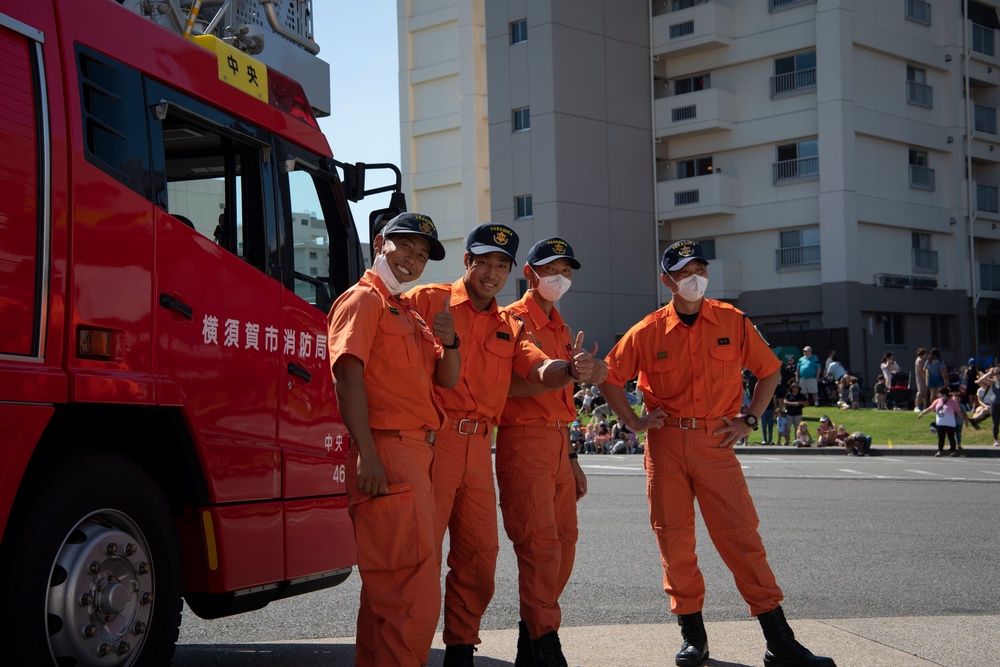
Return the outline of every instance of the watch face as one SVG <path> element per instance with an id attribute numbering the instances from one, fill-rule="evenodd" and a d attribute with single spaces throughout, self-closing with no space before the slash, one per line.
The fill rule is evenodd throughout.
<path id="1" fill-rule="evenodd" d="M 756 429 L 758 422 L 757 416 L 751 415 L 746 415 L 744 419 L 747 425 L 752 427 Z"/>

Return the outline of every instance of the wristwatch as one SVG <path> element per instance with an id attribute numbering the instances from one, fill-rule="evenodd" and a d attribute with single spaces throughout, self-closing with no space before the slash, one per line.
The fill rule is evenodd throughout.
<path id="1" fill-rule="evenodd" d="M 459 337 L 456 332 L 454 335 L 454 340 L 452 345 L 444 345 L 442 342 L 442 347 L 445 349 L 449 349 L 451 350 L 458 349 L 460 345 L 460 341 Z"/>
<path id="2" fill-rule="evenodd" d="M 746 414 L 742 416 L 743 421 L 755 431 L 758 430 L 758 426 L 759 422 L 758 418 L 752 414 Z"/>

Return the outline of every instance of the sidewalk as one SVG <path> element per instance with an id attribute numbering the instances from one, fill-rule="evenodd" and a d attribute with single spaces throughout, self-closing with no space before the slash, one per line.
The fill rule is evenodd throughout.
<path id="1" fill-rule="evenodd" d="M 844 449 L 839 447 L 826 447 L 822 448 L 812 447 L 799 448 L 794 446 L 752 445 L 736 446 L 734 449 L 737 455 L 765 454 L 770 455 L 807 455 L 812 454 L 846 456 Z M 892 445 L 873 443 L 869 455 L 874 456 L 925 456 L 932 457 L 937 450 L 936 445 Z M 1000 447 L 976 445 L 963 447 L 964 457 L 969 458 L 1000 458 Z"/>
<path id="2" fill-rule="evenodd" d="M 798 639 L 816 654 L 833 657 L 838 667 L 976 667 L 1000 664 L 1000 616 L 924 616 L 882 618 L 789 620 Z M 681 645 L 678 626 L 674 624 L 564 627 L 559 634 L 570 667 L 661 667 L 674 665 L 674 655 Z M 239 645 L 179 645 L 174 662 L 175 667 L 231 667 L 251 665 L 258 667 L 351 667 L 354 657 L 353 638 L 299 640 Z M 763 663 L 764 641 L 757 621 L 706 622 L 711 657 L 705 667 L 760 667 Z M 481 632 L 482 642 L 474 659 L 477 667 L 511 667 L 516 655 L 517 629 Z M 429 667 L 442 665 L 444 647 L 438 634 L 430 658 Z"/>

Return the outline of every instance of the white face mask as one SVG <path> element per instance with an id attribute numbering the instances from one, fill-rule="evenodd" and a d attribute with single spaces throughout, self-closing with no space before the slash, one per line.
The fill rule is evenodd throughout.
<path id="1" fill-rule="evenodd" d="M 532 269 L 539 281 L 539 285 L 535 288 L 544 299 L 550 302 L 558 301 L 570 288 L 572 281 L 562 274 L 558 274 L 544 277 L 538 276 L 537 272 Z"/>
<path id="2" fill-rule="evenodd" d="M 393 273 L 384 254 L 395 250 L 395 246 L 388 238 L 383 241 L 382 253 L 377 256 L 373 262 L 372 270 L 378 275 L 392 296 L 397 296 L 406 291 L 413 285 L 415 281 L 403 282 L 399 282 Z"/>
<path id="3" fill-rule="evenodd" d="M 682 298 L 689 301 L 697 301 L 703 297 L 707 288 L 708 282 L 708 278 L 702 276 L 697 274 L 692 274 L 678 282 L 671 279 L 677 286 L 676 294 Z"/>

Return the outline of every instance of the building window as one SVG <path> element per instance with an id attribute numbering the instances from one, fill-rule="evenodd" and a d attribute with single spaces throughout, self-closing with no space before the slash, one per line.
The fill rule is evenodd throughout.
<path id="1" fill-rule="evenodd" d="M 530 129 L 530 114 L 529 107 L 518 108 L 513 110 L 513 132 L 526 131 Z"/>
<path id="2" fill-rule="evenodd" d="M 716 260 L 716 244 L 715 239 L 699 240 L 698 242 L 702 249 L 705 260 Z"/>
<path id="3" fill-rule="evenodd" d="M 976 132 L 980 132 L 997 135 L 997 112 L 996 108 L 978 104 L 974 104 L 974 128 Z"/>
<path id="4" fill-rule="evenodd" d="M 697 118 L 697 105 L 689 105 L 691 106 L 678 107 L 671 110 L 671 121 L 674 122 L 693 119 Z"/>
<path id="5" fill-rule="evenodd" d="M 816 268 L 820 266 L 820 255 L 819 232 L 818 226 L 804 229 L 781 231 L 780 236 L 780 247 L 776 252 L 776 270 L 781 271 L 786 271 Z"/>
<path id="6" fill-rule="evenodd" d="M 931 25 L 931 4 L 922 0 L 906 0 L 905 18 L 909 20 L 927 25 Z"/>
<path id="7" fill-rule="evenodd" d="M 935 188 L 935 171 L 928 166 L 928 155 L 927 151 L 918 149 L 910 148 L 908 153 L 909 157 L 909 187 L 916 189 L 920 189 L 933 191 Z"/>
<path id="8" fill-rule="evenodd" d="M 974 0 L 968 0 L 968 17 L 972 24 L 972 47 L 974 51 L 990 56 L 995 56 L 995 30 L 1000 27 L 1000 21 L 998 21 L 996 8 Z"/>
<path id="9" fill-rule="evenodd" d="M 980 263 L 980 286 L 982 290 L 989 291 L 1000 291 L 1000 265 L 992 264 Z M 1000 317 L 996 319 L 1000 322 Z"/>
<path id="10" fill-rule="evenodd" d="M 528 289 L 529 285 L 528 280 L 521 278 L 516 279 L 516 287 L 518 299 L 522 298 L 526 293 Z"/>
<path id="11" fill-rule="evenodd" d="M 309 268 L 310 274 L 311 276 L 318 277 L 318 268 L 316 267 L 311 267 Z"/>
<path id="12" fill-rule="evenodd" d="M 688 204 L 699 203 L 700 199 L 700 191 L 696 189 L 695 190 L 674 192 L 674 202 L 675 206 L 686 205 Z"/>
<path id="13" fill-rule="evenodd" d="M 673 82 L 674 88 L 674 95 L 679 95 L 699 91 L 710 88 L 710 73 L 696 76 L 678 79 Z"/>
<path id="14" fill-rule="evenodd" d="M 681 179 L 707 175 L 713 173 L 712 155 L 706 157 L 694 158 L 686 160 L 681 160 L 676 163 L 676 179 Z"/>
<path id="15" fill-rule="evenodd" d="M 887 314 L 883 316 L 884 332 L 884 341 L 885 345 L 905 345 L 904 328 L 904 316 L 899 314 Z"/>
<path id="16" fill-rule="evenodd" d="M 907 100 L 909 104 L 931 108 L 933 107 L 933 91 L 932 87 L 926 84 L 926 70 L 908 65 L 906 70 Z"/>
<path id="17" fill-rule="evenodd" d="M 318 258 L 318 253 L 315 251 L 310 251 L 309 254 L 309 259 L 312 260 L 317 260 Z"/>
<path id="18" fill-rule="evenodd" d="M 946 316 L 930 316 L 931 332 L 931 347 L 946 349 L 950 349 L 950 317 Z"/>
<path id="19" fill-rule="evenodd" d="M 510 23 L 510 41 L 511 45 L 523 43 L 527 41 L 527 22 L 526 19 L 524 19 Z"/>
<path id="20" fill-rule="evenodd" d="M 773 180 L 775 184 L 782 182 L 812 180 L 818 178 L 818 140 L 807 140 L 801 142 L 779 145 L 776 149 L 777 160 L 773 165 Z"/>
<path id="21" fill-rule="evenodd" d="M 786 96 L 816 90 L 816 55 L 814 51 L 804 53 L 775 59 L 774 64 L 774 74 L 771 78 L 771 98 Z"/>
<path id="22" fill-rule="evenodd" d="M 1000 318 L 985 316 L 981 316 L 977 318 L 978 320 L 978 327 L 979 339 L 982 344 L 997 344 L 1000 340 Z"/>
<path id="23" fill-rule="evenodd" d="M 931 235 L 926 233 L 912 232 L 911 237 L 912 271 L 916 272 L 927 273 L 938 273 L 938 255 L 937 251 L 931 250 Z"/>
<path id="24" fill-rule="evenodd" d="M 976 186 L 976 207 L 977 211 L 992 213 L 1000 213 L 1000 187 L 977 183 Z"/>
<path id="25" fill-rule="evenodd" d="M 518 219 L 531 218 L 533 215 L 532 196 L 529 195 L 515 197 L 515 218 Z"/>
<path id="26" fill-rule="evenodd" d="M 300 225 L 303 226 L 309 226 L 309 219 L 307 218 L 303 218 L 302 220 L 301 218 Z"/>

